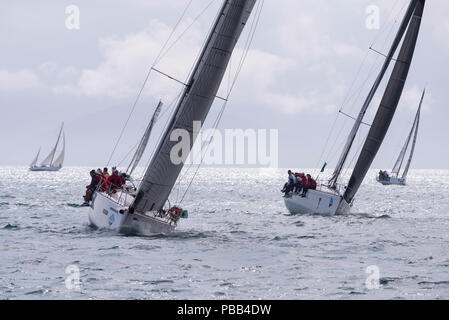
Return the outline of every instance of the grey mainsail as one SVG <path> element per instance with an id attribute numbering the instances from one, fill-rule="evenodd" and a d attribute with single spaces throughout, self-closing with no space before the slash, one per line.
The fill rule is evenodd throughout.
<path id="1" fill-rule="evenodd" d="M 405 180 L 407 176 L 411 164 L 415 149 L 416 145 L 418 132 L 420 119 L 420 115 L 423 102 L 425 95 L 425 91 L 424 89 L 421 99 L 419 107 L 416 116 L 414 124 L 414 137 L 408 161 L 404 170 L 402 177 Z"/>
<path id="2" fill-rule="evenodd" d="M 149 123 L 136 151 L 128 167 L 126 172 L 130 175 L 132 175 L 132 174 L 139 163 L 146 148 L 153 128 L 155 124 L 156 123 L 160 113 L 163 105 L 162 101 L 160 101 Z"/>
<path id="3" fill-rule="evenodd" d="M 162 209 L 167 200 L 185 162 L 176 163 L 172 160 L 170 155 L 173 148 L 180 141 L 172 141 L 171 134 L 178 129 L 188 133 L 190 147 L 187 153 L 180 154 L 182 159 L 186 159 L 199 133 L 194 131 L 194 122 L 199 122 L 202 126 L 214 101 L 223 77 L 225 73 L 234 48 L 245 26 L 254 7 L 256 0 L 228 0 L 224 2 L 201 54 L 193 70 L 172 118 L 140 185 L 136 198 L 130 209 L 144 212 Z"/>
<path id="4" fill-rule="evenodd" d="M 403 19 L 387 56 L 379 74 L 374 83 L 366 99 L 350 133 L 342 153 L 336 166 L 333 174 L 329 181 L 329 186 L 335 189 L 339 178 L 358 132 L 362 123 L 367 110 L 372 101 L 385 74 L 401 41 L 409 23 L 416 5 L 419 0 L 412 0 Z"/>
<path id="5" fill-rule="evenodd" d="M 395 65 L 384 94 L 369 132 L 350 179 L 343 198 L 349 203 L 352 201 L 369 169 L 379 149 L 388 130 L 400 99 L 408 74 L 412 60 L 418 37 L 425 3 L 425 0 L 419 0 L 416 4 L 411 20 Z"/>
<path id="6" fill-rule="evenodd" d="M 54 147 L 48 156 L 42 161 L 41 166 L 49 166 L 51 167 L 53 162 L 57 147 L 59 143 L 64 125 L 64 123 L 63 122 L 57 139 L 56 143 Z"/>

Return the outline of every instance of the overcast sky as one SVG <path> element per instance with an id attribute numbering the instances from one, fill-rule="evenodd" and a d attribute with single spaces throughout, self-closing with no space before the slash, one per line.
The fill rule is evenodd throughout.
<path id="1" fill-rule="evenodd" d="M 185 0 L 57 0 L 1 0 L 0 5 L 0 106 L 2 123 L 0 127 L 0 165 L 28 165 L 41 145 L 44 154 L 49 152 L 55 141 L 61 122 L 65 121 L 67 146 L 66 165 L 92 165 L 98 167 L 105 165 L 147 72 L 189 1 Z M 352 121 L 340 115 L 324 157 L 320 158 L 339 108 L 355 117 L 384 58 L 368 49 L 372 43 L 376 50 L 386 53 L 408 0 L 266 0 L 252 46 L 220 125 L 219 129 L 279 129 L 279 167 L 317 167 L 325 160 L 334 165 Z M 427 86 L 427 93 L 413 168 L 449 168 L 449 110 L 448 106 L 449 59 L 449 0 L 428 0 L 416 51 L 399 109 L 373 167 L 391 169 L 413 122 L 422 89 Z M 222 1 L 200 0 L 194 0 L 172 39 L 187 31 L 171 48 L 156 67 L 184 82 Z M 114 164 L 118 163 L 139 139 L 160 97 L 168 106 L 181 88 L 178 84 L 153 72 L 113 160 Z M 68 29 L 66 7 L 76 5 L 80 11 L 80 29 Z M 380 29 L 366 27 L 373 11 L 367 11 L 370 5 L 380 8 Z M 248 34 L 246 30 L 232 60 L 231 77 L 234 73 Z M 149 150 L 153 149 L 169 113 L 167 112 L 156 127 Z M 385 87 L 386 79 L 370 109 L 366 122 L 371 121 Z M 211 126 L 220 107 L 217 101 L 205 126 Z M 227 76 L 220 91 L 223 95 L 229 82 Z"/>

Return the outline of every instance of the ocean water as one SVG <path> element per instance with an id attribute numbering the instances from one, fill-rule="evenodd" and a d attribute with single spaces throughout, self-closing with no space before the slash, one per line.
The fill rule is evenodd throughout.
<path id="1" fill-rule="evenodd" d="M 189 218 L 181 221 L 175 233 L 168 236 L 130 237 L 103 230 L 92 230 L 87 223 L 88 208 L 79 208 L 85 187 L 89 183 L 88 168 L 64 168 L 58 173 L 29 172 L 25 167 L 1 167 L 0 172 L 0 299 L 449 299 L 449 171 L 425 170 L 410 171 L 408 187 L 391 186 L 387 188 L 375 182 L 375 170 L 371 171 L 358 195 L 352 213 L 344 216 L 290 215 L 284 206 L 280 190 L 286 179 L 285 170 L 257 169 L 201 169 L 182 205 L 189 210 Z M 79 269 L 80 287 L 67 286 L 69 276 L 77 275 L 65 272 Z"/>

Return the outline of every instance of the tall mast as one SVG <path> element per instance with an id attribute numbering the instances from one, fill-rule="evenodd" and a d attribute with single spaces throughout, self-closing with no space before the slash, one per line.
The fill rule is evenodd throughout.
<path id="1" fill-rule="evenodd" d="M 338 163 L 332 176 L 329 182 L 329 186 L 335 189 L 339 178 L 359 129 L 362 123 L 367 110 L 389 66 L 405 32 L 417 3 L 420 0 L 411 0 L 409 6 L 400 26 L 392 45 L 379 74 L 368 95 L 365 101 L 353 127 L 350 133 Z"/>
<path id="2" fill-rule="evenodd" d="M 418 0 L 414 9 L 414 13 L 411 20 L 391 76 L 373 122 L 365 142 L 354 169 L 343 197 L 349 203 L 352 201 L 369 169 L 383 141 L 388 130 L 400 99 L 408 74 L 412 60 L 418 37 L 425 3 L 425 0 Z"/>
<path id="3" fill-rule="evenodd" d="M 167 200 L 185 162 L 174 163 L 171 158 L 171 152 L 178 141 L 172 141 L 170 137 L 173 131 L 180 129 L 188 133 L 190 144 L 189 152 L 182 152 L 181 159 L 187 158 L 198 134 L 193 127 L 194 122 L 199 122 L 202 126 L 215 98 L 235 46 L 245 26 L 254 7 L 256 0 L 228 0 L 224 2 L 200 56 L 193 70 L 172 118 L 140 185 L 136 198 L 129 211 L 138 210 L 144 212 L 162 209 Z"/>
<path id="4" fill-rule="evenodd" d="M 416 116 L 414 126 L 414 132 L 415 130 L 412 146 L 407 164 L 404 170 L 402 177 L 402 179 L 406 179 L 411 163 L 414 153 L 416 145 L 418 132 L 420 119 L 420 115 L 423 102 L 425 95 L 426 90 L 424 89 L 421 99 L 420 103 Z"/>

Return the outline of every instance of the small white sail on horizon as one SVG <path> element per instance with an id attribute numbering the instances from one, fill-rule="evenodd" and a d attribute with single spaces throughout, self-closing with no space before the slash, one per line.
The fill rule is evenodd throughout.
<path id="1" fill-rule="evenodd" d="M 32 163 L 31 162 L 30 169 L 32 171 L 57 171 L 61 169 L 64 161 L 65 153 L 65 134 L 63 130 L 64 123 L 62 123 L 56 143 L 54 147 L 48 156 L 41 162 L 39 166 L 36 165 L 38 161 L 39 154 L 41 149 L 39 151 Z M 54 159 L 59 143 L 62 134 L 63 136 L 63 146 L 61 151 L 58 157 Z"/>
<path id="2" fill-rule="evenodd" d="M 406 141 L 392 170 L 391 175 L 384 171 L 379 172 L 379 174 L 376 179 L 380 183 L 384 185 L 399 185 L 406 186 L 406 179 L 408 174 L 415 150 L 420 120 L 421 109 L 425 95 L 426 90 L 424 89 L 418 109 L 410 132 L 407 137 Z M 400 178 L 400 172 L 404 163 L 405 157 L 410 145 L 410 141 L 412 144 L 408 160 L 404 169 L 402 176 Z"/>

